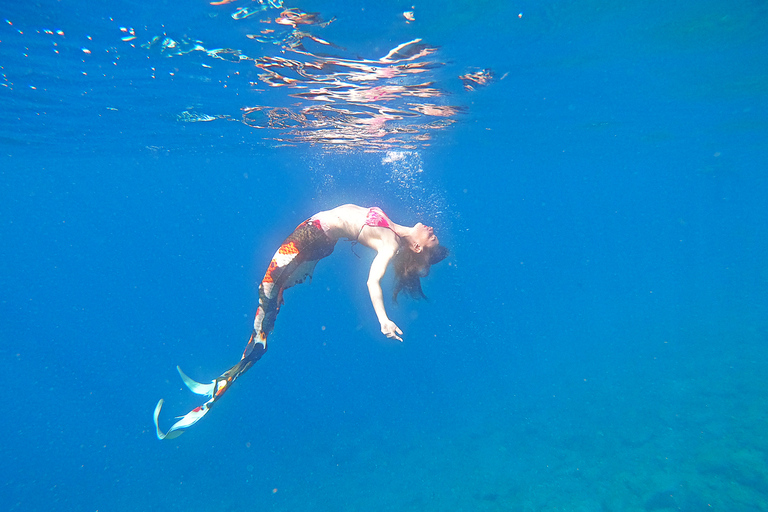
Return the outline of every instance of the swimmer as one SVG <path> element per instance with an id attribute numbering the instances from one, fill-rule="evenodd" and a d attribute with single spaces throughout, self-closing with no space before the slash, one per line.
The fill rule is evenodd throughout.
<path id="1" fill-rule="evenodd" d="M 412 227 L 395 224 L 378 206 L 368 208 L 347 204 L 314 215 L 299 225 L 283 243 L 275 254 L 259 287 L 259 305 L 256 312 L 252 334 L 239 362 L 210 383 L 200 383 L 193 380 L 176 367 L 184 383 L 192 392 L 209 397 L 203 405 L 197 407 L 182 417 L 164 434 L 157 421 L 164 400 L 159 401 L 153 413 L 158 439 L 176 438 L 203 417 L 239 376 L 246 372 L 267 351 L 267 337 L 272 331 L 276 317 L 283 302 L 283 291 L 311 276 L 317 262 L 332 253 L 338 240 L 345 238 L 376 251 L 368 276 L 367 285 L 371 301 L 383 335 L 391 339 L 402 341 L 402 330 L 388 317 L 384 304 L 381 281 L 390 263 L 394 266 L 395 280 L 393 300 L 402 292 L 417 299 L 425 297 L 419 280 L 428 274 L 431 266 L 443 260 L 449 252 L 440 243 L 432 228 L 419 222 Z"/>

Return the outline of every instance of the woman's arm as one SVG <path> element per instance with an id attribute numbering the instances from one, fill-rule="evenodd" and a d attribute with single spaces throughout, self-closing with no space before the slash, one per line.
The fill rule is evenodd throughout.
<path id="1" fill-rule="evenodd" d="M 380 282 L 384 275 L 388 265 L 394 254 L 389 252 L 378 252 L 372 263 L 367 282 L 369 293 L 375 312 L 380 323 L 382 333 L 389 338 L 395 339 L 402 341 L 400 328 L 393 322 L 387 316 L 384 304 L 382 291 Z"/>

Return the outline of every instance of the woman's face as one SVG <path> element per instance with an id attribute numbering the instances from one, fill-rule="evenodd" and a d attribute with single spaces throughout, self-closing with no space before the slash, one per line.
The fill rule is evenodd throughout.
<path id="1" fill-rule="evenodd" d="M 414 230 L 412 238 L 420 247 L 431 249 L 439 245 L 439 239 L 434 233 L 434 229 L 421 223 L 417 223 L 414 227 Z"/>

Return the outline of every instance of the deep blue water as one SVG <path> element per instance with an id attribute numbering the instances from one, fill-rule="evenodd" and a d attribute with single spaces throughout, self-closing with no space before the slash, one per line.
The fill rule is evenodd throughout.
<path id="1" fill-rule="evenodd" d="M 248 511 L 252 510 L 467 511 L 768 511 L 768 53 L 768 6 L 762 1 L 647 2 L 631 6 L 602 1 L 389 3 L 297 1 L 234 20 L 232 13 L 260 2 L 63 2 L 6 4 L 0 17 L 0 361 L 5 388 L 0 508 L 13 511 Z M 343 243 L 317 267 L 313 282 L 289 290 L 266 354 L 198 425 L 176 440 L 156 440 L 151 411 L 165 397 L 162 426 L 201 402 L 179 380 L 175 365 L 204 382 L 236 362 L 250 334 L 260 278 L 280 241 L 311 213 L 347 202 L 380 206 L 399 223 L 432 222 L 452 254 L 424 280 L 429 302 L 403 300 L 387 309 L 406 335 L 402 345 L 382 338 L 364 286 L 371 254 Z M 487 85 L 458 78 L 479 71 Z"/>

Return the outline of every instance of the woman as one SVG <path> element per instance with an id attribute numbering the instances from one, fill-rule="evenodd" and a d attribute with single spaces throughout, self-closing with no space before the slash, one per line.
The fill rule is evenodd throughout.
<path id="1" fill-rule="evenodd" d="M 395 275 L 394 301 L 402 290 L 416 299 L 424 296 L 419 279 L 428 274 L 430 266 L 444 259 L 448 252 L 440 243 L 432 228 L 419 223 L 411 227 L 395 224 L 377 207 L 367 208 L 348 204 L 316 214 L 301 224 L 283 243 L 275 254 L 259 287 L 259 303 L 251 336 L 240 361 L 209 384 L 198 383 L 187 376 L 177 367 L 183 382 L 195 393 L 207 396 L 209 400 L 182 417 L 164 434 L 160 429 L 157 421 L 164 400 L 158 401 L 154 414 L 158 439 L 171 439 L 179 436 L 187 428 L 199 421 L 240 375 L 249 369 L 266 352 L 268 335 L 272 332 L 276 316 L 283 301 L 283 291 L 311 276 L 317 262 L 332 253 L 338 240 L 344 238 L 371 248 L 377 252 L 370 269 L 367 284 L 371 300 L 383 334 L 389 338 L 401 341 L 402 330 L 387 316 L 380 282 L 390 262 L 394 263 Z"/>

